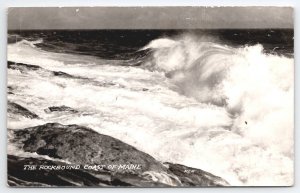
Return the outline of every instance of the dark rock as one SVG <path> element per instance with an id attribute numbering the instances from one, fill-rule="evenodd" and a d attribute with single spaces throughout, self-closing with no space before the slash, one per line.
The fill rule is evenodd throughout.
<path id="1" fill-rule="evenodd" d="M 8 62 L 8 68 L 10 69 L 19 70 L 21 72 L 25 72 L 27 69 L 27 71 L 29 70 L 34 71 L 41 70 L 42 68 L 36 65 L 25 64 L 21 63 L 17 63 L 9 61 Z"/>
<path id="2" fill-rule="evenodd" d="M 55 76 L 66 78 L 80 78 L 75 76 L 74 76 L 64 72 L 58 71 L 54 71 L 51 73 Z"/>
<path id="3" fill-rule="evenodd" d="M 229 183 L 220 177 L 214 175 L 210 173 L 204 171 L 200 169 L 193 168 L 178 164 L 166 163 L 164 164 L 168 166 L 169 170 L 179 178 L 183 186 L 227 186 L 230 184 Z"/>
<path id="4" fill-rule="evenodd" d="M 117 164 L 115 165 L 124 164 L 128 164 L 141 165 L 141 169 L 135 170 L 121 170 L 127 172 L 142 173 L 142 172 L 151 170 L 158 171 L 167 171 L 167 169 L 159 162 L 149 155 L 117 139 L 104 135 L 98 133 L 88 128 L 76 125 L 63 125 L 56 123 L 48 123 L 48 124 L 15 131 L 15 140 L 22 141 L 24 150 L 30 152 L 34 152 L 56 158 L 61 158 L 77 164 L 103 164 L 108 165 Z"/>
<path id="5" fill-rule="evenodd" d="M 11 86 L 7 86 L 7 93 L 10 94 L 14 94 L 12 91 L 14 90 Z"/>
<path id="6" fill-rule="evenodd" d="M 7 90 L 10 91 L 14 90 L 13 89 L 13 87 L 11 86 L 7 86 Z"/>
<path id="7" fill-rule="evenodd" d="M 64 175 L 72 175 L 68 173 L 64 174 L 58 173 L 37 173 L 37 178 L 42 178 L 43 175 L 54 175 L 52 184 L 50 179 L 46 182 L 33 179 L 28 180 L 16 172 L 13 175 L 9 168 L 9 176 L 13 179 L 19 180 L 12 180 L 11 184 L 18 183 L 24 185 L 23 181 L 28 181 L 32 182 L 28 186 L 33 186 L 33 182 L 44 183 L 50 185 L 62 185 L 70 186 L 77 184 L 92 186 L 97 184 L 113 186 L 155 187 L 164 187 L 169 185 L 186 187 L 199 186 L 225 186 L 229 184 L 226 181 L 219 177 L 199 169 L 192 168 L 177 164 L 167 163 L 163 164 L 155 159 L 151 156 L 119 140 L 109 136 L 100 134 L 94 131 L 89 128 L 76 125 L 63 125 L 56 123 L 48 123 L 48 124 L 17 130 L 9 130 L 12 134 L 9 141 L 25 151 L 60 159 L 67 161 L 73 164 L 84 165 L 120 165 L 127 164 L 140 165 L 141 169 L 131 170 L 115 170 L 107 168 L 103 170 L 82 170 L 83 176 L 90 174 L 89 178 L 96 177 L 98 181 L 94 179 L 89 181 L 90 185 L 82 181 L 87 179 L 79 179 L 80 183 L 73 183 L 69 176 L 65 177 Z M 19 162 L 30 162 L 39 165 L 42 160 L 34 158 L 24 158 Z M 68 185 L 61 181 L 56 182 L 56 177 L 62 175 L 61 180 L 67 179 Z M 17 159 L 12 165 L 20 164 Z M 167 177 L 168 184 L 164 184 L 166 180 Z M 158 178 L 154 177 L 158 174 Z M 20 173 L 25 172 L 20 170 Z M 31 173 L 34 175 L 34 171 Z"/>
<path id="8" fill-rule="evenodd" d="M 7 112 L 9 117 L 13 117 L 17 115 L 21 115 L 21 116 L 33 119 L 36 118 L 40 118 L 36 114 L 32 112 L 18 104 L 13 102 L 8 101 L 7 106 Z"/>
<path id="9" fill-rule="evenodd" d="M 111 186 L 110 181 L 102 180 L 87 172 L 81 169 L 77 170 L 24 170 L 24 165 L 45 165 L 58 166 L 58 165 L 62 166 L 66 166 L 67 164 L 60 162 L 56 162 L 39 158 L 24 158 L 11 155 L 8 155 L 8 185 L 13 186 L 45 186 L 49 185 L 54 186 L 79 186 L 77 185 L 84 186 Z"/>
<path id="10" fill-rule="evenodd" d="M 65 105 L 61 106 L 56 106 L 48 107 L 47 109 L 43 110 L 48 113 L 55 112 L 65 112 L 78 113 L 78 111 L 74 109 L 70 108 L 72 107 L 64 106 Z"/>
<path id="11" fill-rule="evenodd" d="M 45 169 L 39 169 L 40 166 L 55 166 L 53 167 L 72 166 L 63 162 L 48 160 L 41 158 L 26 158 L 12 155 L 8 155 L 8 171 L 8 185 L 11 186 L 24 187 L 28 186 L 33 187 L 58 186 L 77 186 L 84 187 L 86 186 L 91 187 L 95 186 L 96 187 L 166 187 L 167 185 L 143 179 L 141 176 L 135 175 L 121 174 L 115 175 L 111 172 L 105 171 L 98 172 L 96 173 L 91 170 L 84 170 L 80 164 L 80 168 L 76 169 L 53 170 Z M 36 170 L 28 170 L 28 168 L 24 169 L 25 165 L 36 165 Z"/>
<path id="12" fill-rule="evenodd" d="M 57 149 L 53 148 L 53 149 L 50 148 L 46 149 L 42 147 L 37 149 L 37 153 L 41 155 L 48 155 L 50 157 L 57 158 L 61 158 L 63 157 L 57 156 Z"/>
<path id="13" fill-rule="evenodd" d="M 124 86 L 119 84 L 117 84 L 113 82 L 99 81 L 91 81 L 90 83 L 94 85 L 94 86 L 105 87 L 111 87 L 116 86 L 120 88 L 124 88 Z"/>
<path id="14" fill-rule="evenodd" d="M 67 73 L 59 71 L 51 71 L 43 68 L 39 66 L 35 65 L 20 63 L 19 63 L 8 61 L 8 65 L 7 63 L 9 69 L 18 70 L 22 73 L 25 73 L 31 71 L 40 71 L 40 73 L 48 74 L 51 75 L 64 78 L 82 79 L 87 79 L 85 78 L 79 77 L 71 75 Z"/>

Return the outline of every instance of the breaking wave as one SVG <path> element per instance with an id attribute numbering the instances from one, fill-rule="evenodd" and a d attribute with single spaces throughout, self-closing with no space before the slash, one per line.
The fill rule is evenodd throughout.
<path id="1" fill-rule="evenodd" d="M 24 39 L 16 43 L 22 45 L 23 44 L 24 45 L 28 45 L 33 48 L 36 48 L 36 44 L 40 44 L 43 43 L 43 39 L 38 39 L 33 41 L 29 41 L 29 40 Z"/>
<path id="2" fill-rule="evenodd" d="M 184 95 L 197 99 L 199 102 L 217 105 L 226 109 L 233 121 L 230 130 L 247 137 L 266 147 L 275 147 L 284 153 L 290 156 L 293 154 L 292 150 L 293 142 L 293 111 L 294 81 L 293 77 L 294 71 L 293 65 L 294 59 L 283 56 L 268 54 L 264 53 L 264 49 L 262 45 L 247 46 L 236 48 L 211 42 L 211 38 L 203 37 L 201 38 L 190 35 L 184 35 L 175 39 L 168 39 L 166 38 L 154 40 L 142 49 L 154 49 L 153 57 L 145 65 L 164 72 L 172 81 L 177 86 L 175 90 Z"/>

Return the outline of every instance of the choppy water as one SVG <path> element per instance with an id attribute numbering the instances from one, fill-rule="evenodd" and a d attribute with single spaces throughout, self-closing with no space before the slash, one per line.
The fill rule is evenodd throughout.
<path id="1" fill-rule="evenodd" d="M 8 100 L 19 104 L 37 114 L 41 119 L 15 118 L 8 118 L 8 128 L 17 129 L 53 122 L 84 125 L 94 129 L 100 133 L 110 135 L 136 147 L 159 160 L 179 163 L 205 170 L 226 179 L 232 185 L 292 185 L 293 179 L 294 80 L 293 30 L 226 30 L 204 31 L 117 31 L 29 31 L 9 33 L 8 61 L 40 66 L 38 70 L 21 70 L 8 69 L 8 86 L 13 90 L 8 96 Z M 44 111 L 49 107 L 63 105 L 76 109 L 79 113 Z M 54 76 L 53 71 L 66 73 L 72 76 Z"/>

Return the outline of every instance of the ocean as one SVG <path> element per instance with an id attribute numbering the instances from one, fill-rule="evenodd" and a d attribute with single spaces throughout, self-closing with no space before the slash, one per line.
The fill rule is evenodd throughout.
<path id="1" fill-rule="evenodd" d="M 233 186 L 293 185 L 294 159 L 293 147 L 294 143 L 294 29 L 216 29 L 214 30 L 21 30 L 8 31 L 7 59 L 11 62 L 25 64 L 20 68 L 9 67 L 7 71 L 8 101 L 19 105 L 33 112 L 38 118 L 15 116 L 8 116 L 7 128 L 15 130 L 54 122 L 62 124 L 76 124 L 91 128 L 97 132 L 114 137 L 152 156 L 162 162 L 178 163 L 210 172 L 225 179 Z M 9 143 L 8 152 L 13 154 L 32 156 L 37 154 L 18 151 Z"/>

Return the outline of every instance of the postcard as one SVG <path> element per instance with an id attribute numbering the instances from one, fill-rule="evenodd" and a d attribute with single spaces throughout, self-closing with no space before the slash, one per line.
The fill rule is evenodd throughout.
<path id="1" fill-rule="evenodd" d="M 8 9 L 7 62 L 7 184 L 11 187 L 185 187 L 288 186 L 293 186 L 294 182 L 294 32 L 293 7 L 210 7 L 9 7 Z"/>

